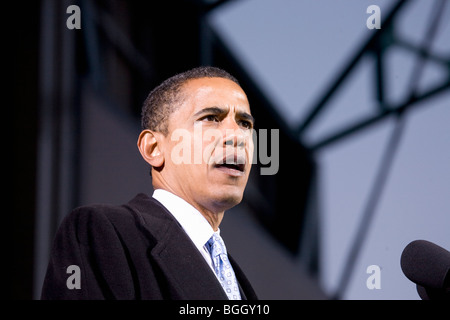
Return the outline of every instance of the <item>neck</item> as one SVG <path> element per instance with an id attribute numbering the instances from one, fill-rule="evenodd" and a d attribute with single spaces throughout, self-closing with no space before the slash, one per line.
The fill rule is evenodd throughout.
<path id="1" fill-rule="evenodd" d="M 171 188 L 166 184 L 154 183 L 158 181 L 154 181 L 153 185 L 154 189 L 162 189 L 167 191 L 181 198 L 187 202 L 200 212 L 203 216 L 208 222 L 211 226 L 215 233 L 218 229 L 223 218 L 225 210 L 221 208 L 215 208 L 214 205 L 210 208 L 199 203 L 190 198 L 183 194 Z"/>
<path id="2" fill-rule="evenodd" d="M 216 213 L 208 210 L 202 210 L 194 205 L 199 211 L 205 218 L 209 223 L 214 231 L 214 232 L 218 231 L 218 229 L 222 220 L 224 215 L 224 211 Z"/>

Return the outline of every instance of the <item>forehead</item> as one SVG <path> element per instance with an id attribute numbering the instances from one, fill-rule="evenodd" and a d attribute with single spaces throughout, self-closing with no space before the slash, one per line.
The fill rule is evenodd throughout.
<path id="1" fill-rule="evenodd" d="M 220 107 L 231 108 L 250 113 L 250 109 L 246 94 L 239 85 L 232 81 L 224 78 L 201 78 L 187 81 L 184 85 L 182 90 L 185 97 L 181 110 L 182 109 L 188 113 L 194 113 L 203 108 L 213 106 Z"/>

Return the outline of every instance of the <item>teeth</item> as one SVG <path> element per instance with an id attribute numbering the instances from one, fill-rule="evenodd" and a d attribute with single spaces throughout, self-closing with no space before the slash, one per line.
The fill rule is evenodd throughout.
<path id="1" fill-rule="evenodd" d="M 223 164 L 236 165 L 245 164 L 245 158 L 241 158 L 235 159 L 234 157 L 230 157 L 230 158 L 221 159 L 215 162 L 217 164 Z"/>
<path id="2" fill-rule="evenodd" d="M 214 164 L 217 166 L 226 166 L 240 171 L 244 171 L 245 163 L 245 157 L 238 157 L 230 156 L 227 158 L 220 159 Z"/>
<path id="3" fill-rule="evenodd" d="M 229 164 L 224 164 L 219 166 L 222 166 L 230 168 L 241 171 L 244 171 L 243 165 Z"/>

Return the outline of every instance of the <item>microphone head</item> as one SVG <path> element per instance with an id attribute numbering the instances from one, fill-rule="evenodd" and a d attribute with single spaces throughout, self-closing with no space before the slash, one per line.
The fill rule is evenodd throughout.
<path id="1" fill-rule="evenodd" d="M 431 242 L 424 240 L 415 240 L 406 246 L 401 256 L 401 267 L 403 272 L 408 279 L 420 286 L 432 289 L 444 289 L 448 286 L 450 270 L 450 252 L 439 246 Z"/>

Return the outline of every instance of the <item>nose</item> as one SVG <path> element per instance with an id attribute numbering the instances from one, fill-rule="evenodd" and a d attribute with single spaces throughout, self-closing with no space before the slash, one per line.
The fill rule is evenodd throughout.
<path id="1" fill-rule="evenodd" d="M 224 137 L 224 146 L 233 147 L 244 147 L 245 145 L 246 136 L 244 130 L 241 129 L 238 124 L 234 121 L 233 120 L 233 124 L 228 126 L 225 128 Z"/>

